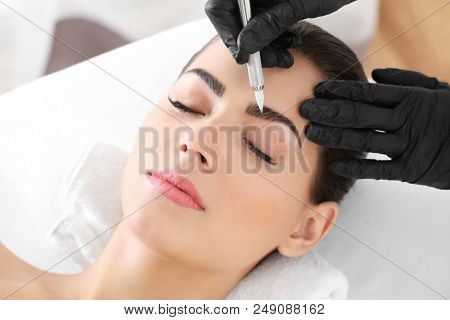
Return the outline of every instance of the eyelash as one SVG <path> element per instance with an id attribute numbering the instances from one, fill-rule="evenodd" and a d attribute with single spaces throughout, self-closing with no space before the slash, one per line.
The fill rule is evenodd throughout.
<path id="1" fill-rule="evenodd" d="M 261 151 L 261 150 L 254 146 L 255 145 L 248 140 L 244 138 L 243 137 L 243 142 L 247 145 L 248 149 L 253 152 L 256 156 L 268 163 L 272 165 L 276 165 L 276 164 L 271 157 Z"/>
<path id="2" fill-rule="evenodd" d="M 243 141 L 247 146 L 247 148 L 251 151 L 258 157 L 264 161 L 272 165 L 276 165 L 276 164 L 271 157 L 264 153 L 248 140 L 244 138 L 243 137 Z M 190 108 L 183 104 L 178 101 L 174 101 L 169 98 L 171 97 L 168 97 L 169 102 L 173 105 L 173 107 L 177 109 L 181 112 L 190 113 L 201 115 L 205 115 L 201 113 Z"/>
<path id="3" fill-rule="evenodd" d="M 174 101 L 169 98 L 171 97 L 168 97 L 169 102 L 173 105 L 173 107 L 180 111 L 180 112 L 196 114 L 197 115 L 205 115 L 202 113 L 197 111 L 190 108 L 178 101 Z"/>

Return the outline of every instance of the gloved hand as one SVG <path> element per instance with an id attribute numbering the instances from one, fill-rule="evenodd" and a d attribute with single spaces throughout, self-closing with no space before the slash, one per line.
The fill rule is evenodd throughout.
<path id="1" fill-rule="evenodd" d="M 218 32 L 223 41 L 230 51 L 232 55 L 239 64 L 248 63 L 248 55 L 261 50 L 261 56 L 263 67 L 277 67 L 288 68 L 292 66 L 294 59 L 288 51 L 290 40 L 288 35 L 279 38 L 289 27 L 299 20 L 327 15 L 337 10 L 343 6 L 356 0 L 251 0 L 252 18 L 247 26 L 243 29 L 237 0 L 210 0 L 206 3 L 205 10 L 207 15 Z"/>
<path id="2" fill-rule="evenodd" d="M 335 174 L 354 178 L 396 180 L 443 189 L 450 189 L 450 89 L 448 84 L 441 83 L 435 78 L 430 78 L 420 73 L 395 69 L 373 70 L 372 78 L 380 84 L 363 83 L 352 81 L 330 81 L 319 84 L 315 90 L 315 98 L 304 102 L 300 108 L 300 115 L 312 121 L 305 130 L 307 137 L 315 143 L 329 147 L 387 154 L 392 160 L 383 161 L 368 159 L 345 159 L 335 160 L 329 164 L 329 169 Z"/>

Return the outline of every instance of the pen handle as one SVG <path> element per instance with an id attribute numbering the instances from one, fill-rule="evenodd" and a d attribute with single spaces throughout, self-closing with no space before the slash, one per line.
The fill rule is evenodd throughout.
<path id="1" fill-rule="evenodd" d="M 262 65 L 260 56 L 260 52 L 255 52 L 257 53 L 251 54 L 249 56 L 249 60 L 247 65 L 250 85 L 255 90 L 262 90 L 264 86 L 264 79 L 262 71 Z"/>
<path id="2" fill-rule="evenodd" d="M 248 0 L 237 0 L 239 5 L 240 13 L 242 19 L 243 27 L 245 27 L 250 20 L 251 18 L 251 12 L 250 1 Z"/>
<path id="3" fill-rule="evenodd" d="M 251 87 L 255 90 L 262 90 L 264 87 L 264 79 L 260 54 L 259 50 L 258 52 L 249 55 L 249 59 L 247 65 L 249 80 Z M 237 0 L 239 7 L 243 25 L 245 27 L 251 18 L 251 9 L 249 0 Z"/>

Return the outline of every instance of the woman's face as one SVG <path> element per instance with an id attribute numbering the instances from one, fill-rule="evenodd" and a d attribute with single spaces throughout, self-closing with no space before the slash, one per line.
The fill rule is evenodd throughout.
<path id="1" fill-rule="evenodd" d="M 265 85 L 265 110 L 263 119 L 255 104 L 254 94 L 249 85 L 246 65 L 237 65 L 221 41 L 215 41 L 206 48 L 171 87 L 168 93 L 148 115 L 142 124 L 139 136 L 124 170 L 122 188 L 122 204 L 127 223 L 145 244 L 164 255 L 193 266 L 222 271 L 235 271 L 249 269 L 275 248 L 288 255 L 302 254 L 320 238 L 309 241 L 311 208 L 318 208 L 309 203 L 309 192 L 316 166 L 319 147 L 304 138 L 304 128 L 307 123 L 298 113 L 298 107 L 303 100 L 312 97 L 313 87 L 323 79 L 312 63 L 295 53 L 295 65 L 289 69 L 264 69 Z M 178 202 L 164 190 L 161 196 L 161 172 L 171 170 L 192 183 L 201 198 L 194 201 L 188 196 Z"/>

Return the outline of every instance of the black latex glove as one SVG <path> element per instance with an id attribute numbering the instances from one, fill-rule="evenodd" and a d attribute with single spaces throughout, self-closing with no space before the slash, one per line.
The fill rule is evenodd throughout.
<path id="1" fill-rule="evenodd" d="M 396 180 L 443 189 L 450 189 L 450 89 L 448 84 L 441 83 L 435 78 L 430 78 L 420 73 L 395 69 L 376 69 L 372 74 L 374 80 L 380 84 L 373 84 L 350 81 L 329 81 L 318 85 L 315 90 L 316 99 L 311 99 L 302 104 L 299 114 L 312 121 L 307 127 L 305 133 L 310 140 L 318 144 L 333 148 L 346 149 L 386 154 L 391 160 L 384 161 L 369 159 L 342 159 L 331 162 L 328 168 L 335 174 L 354 178 Z"/>
<path id="2" fill-rule="evenodd" d="M 290 41 L 289 37 L 279 38 L 289 27 L 299 20 L 327 15 L 337 10 L 343 6 L 356 0 L 251 0 L 252 18 L 244 30 L 243 28 L 237 0 L 210 0 L 206 3 L 205 10 L 207 15 L 225 44 L 237 62 L 241 64 L 247 63 L 249 54 L 261 51 L 262 63 L 264 67 L 276 67 L 289 68 L 293 63 L 293 56 L 287 51 Z"/>

